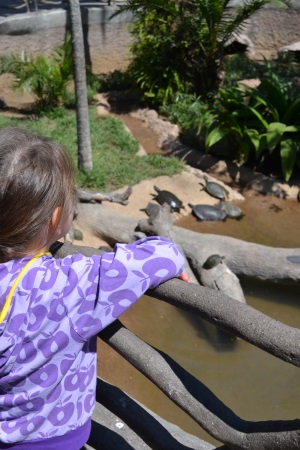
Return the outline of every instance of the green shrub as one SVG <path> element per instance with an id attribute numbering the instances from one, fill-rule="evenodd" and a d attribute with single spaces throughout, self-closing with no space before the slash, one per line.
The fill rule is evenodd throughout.
<path id="1" fill-rule="evenodd" d="M 11 73 L 15 77 L 13 85 L 14 89 L 23 89 L 24 91 L 32 93 L 36 100 L 36 106 L 37 112 L 54 108 L 62 104 L 63 97 L 67 94 L 67 88 L 73 76 L 73 70 L 71 50 L 72 50 L 70 37 L 68 34 L 64 44 L 55 48 L 54 52 L 48 57 L 41 55 L 34 57 L 23 51 L 20 55 L 14 54 L 0 55 L 0 74 L 7 73 Z"/>
<path id="2" fill-rule="evenodd" d="M 159 111 L 172 122 L 178 125 L 181 130 L 181 137 L 184 142 L 195 147 L 199 147 L 199 127 L 201 122 L 203 129 L 207 129 L 208 124 L 212 121 L 213 117 L 212 117 L 209 103 L 202 101 L 200 97 L 198 97 L 194 94 L 178 94 L 172 97 L 172 101 L 169 103 L 160 107 Z"/>
<path id="3" fill-rule="evenodd" d="M 237 54 L 228 56 L 225 58 L 224 69 L 224 77 L 222 87 L 231 87 L 236 85 L 239 81 L 244 79 L 259 78 L 259 79 L 269 77 L 271 73 L 280 78 L 287 80 L 298 76 L 300 71 L 300 64 L 292 54 L 287 52 L 288 53 L 278 53 L 278 57 L 270 60 L 265 59 L 264 57 L 262 61 L 255 61 L 248 58 L 246 54 Z"/>
<path id="4" fill-rule="evenodd" d="M 239 54 L 231 55 L 226 57 L 224 63 L 224 78 L 223 82 L 222 87 L 231 87 L 236 85 L 239 80 L 254 78 L 260 78 L 263 73 L 263 69 L 262 64 L 255 61 L 251 60 L 245 54 L 237 53 Z"/>
<path id="5" fill-rule="evenodd" d="M 184 81 L 181 75 L 184 62 L 179 56 L 181 47 L 188 44 L 183 41 L 183 35 L 177 29 L 177 32 L 171 31 L 172 15 L 165 11 L 161 11 L 159 15 L 152 11 L 149 12 L 141 15 L 139 20 L 135 21 L 130 28 L 131 32 L 134 37 L 134 41 L 132 45 L 131 51 L 134 56 L 132 61 L 128 69 L 130 76 L 141 90 L 145 99 L 151 103 L 162 104 L 166 104 L 176 92 L 186 92 L 190 83 Z"/>
<path id="6" fill-rule="evenodd" d="M 216 92 L 221 82 L 225 53 L 225 47 L 232 36 L 242 31 L 246 20 L 253 14 L 265 6 L 276 1 L 277 6 L 287 7 L 289 0 L 252 0 L 241 2 L 237 8 L 231 8 L 228 0 L 146 0 L 127 0 L 114 15 L 118 14 L 124 11 L 130 11 L 134 14 L 135 20 L 131 28 L 133 39 L 131 47 L 132 59 L 130 71 L 146 97 L 159 104 L 166 104 L 176 92 L 194 92 L 198 95 L 206 96 L 211 92 Z"/>
<path id="7" fill-rule="evenodd" d="M 102 92 L 117 91 L 123 91 L 136 88 L 136 87 L 132 78 L 128 70 L 123 71 L 119 70 L 114 70 L 113 72 L 101 74 L 97 76 L 98 84 L 97 90 Z"/>
<path id="8" fill-rule="evenodd" d="M 222 142 L 223 148 L 227 149 L 227 155 L 242 162 L 249 162 L 251 166 L 268 173 L 280 168 L 282 174 L 285 180 L 288 181 L 296 167 L 300 167 L 300 91 L 295 91 L 290 84 L 279 77 L 269 68 L 266 78 L 262 79 L 258 88 L 238 87 L 220 89 L 218 98 L 216 99 L 211 111 L 214 116 L 214 120 L 205 130 L 205 147 L 207 151 L 212 150 L 217 143 Z M 201 127 L 199 133 L 204 133 Z"/>

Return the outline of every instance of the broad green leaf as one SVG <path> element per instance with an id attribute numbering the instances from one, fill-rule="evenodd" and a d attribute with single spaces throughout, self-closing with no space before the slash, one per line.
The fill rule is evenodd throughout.
<path id="1" fill-rule="evenodd" d="M 296 164 L 299 169 L 300 169 L 300 155 L 298 151 L 296 159 Z"/>
<path id="2" fill-rule="evenodd" d="M 224 130 L 218 127 L 216 127 L 208 134 L 205 140 L 205 148 L 208 149 L 221 140 L 224 136 L 228 134 L 229 130 Z"/>
<path id="3" fill-rule="evenodd" d="M 266 134 L 261 134 L 263 135 L 260 135 L 259 147 L 258 148 L 256 151 L 256 157 L 259 158 L 260 158 L 261 153 L 267 148 L 267 141 Z"/>
<path id="4" fill-rule="evenodd" d="M 266 133 L 267 143 L 268 149 L 272 152 L 278 144 L 282 138 L 283 135 L 286 130 L 286 125 L 283 123 L 278 122 L 274 122 L 270 124 L 269 125 Z"/>
<path id="5" fill-rule="evenodd" d="M 286 112 L 283 117 L 283 122 L 287 124 L 300 123 L 300 97 L 297 97 L 291 104 L 288 108 Z"/>
<path id="6" fill-rule="evenodd" d="M 285 181 L 289 180 L 293 172 L 296 161 L 297 155 L 299 149 L 298 144 L 294 141 L 290 139 L 286 139 L 281 142 L 281 146 L 280 150 L 282 170 Z"/>
<path id="7" fill-rule="evenodd" d="M 245 130 L 245 132 L 248 136 L 250 139 L 252 143 L 255 148 L 256 153 L 256 155 L 259 149 L 260 141 L 260 135 L 258 131 L 254 129 L 247 129 L 249 130 Z"/>
<path id="8" fill-rule="evenodd" d="M 279 117 L 283 117 L 288 106 L 287 101 L 285 97 L 277 86 L 276 86 L 270 81 L 271 80 L 263 79 L 259 87 L 260 92 L 262 90 L 267 94 L 268 98 L 267 98 L 269 103 L 271 103 L 275 107 L 279 114 Z"/>
<path id="9" fill-rule="evenodd" d="M 264 127 L 266 130 L 268 127 L 268 123 L 263 117 L 256 109 L 249 106 L 248 107 L 252 112 L 258 119 L 260 122 Z"/>
<path id="10" fill-rule="evenodd" d="M 247 161 L 249 159 L 250 151 L 250 141 L 247 139 L 243 139 L 240 145 L 240 149 L 241 153 L 243 156 L 244 161 Z"/>
<path id="11" fill-rule="evenodd" d="M 300 132 L 300 126 L 289 125 L 291 126 L 287 126 L 285 131 L 288 132 Z"/>

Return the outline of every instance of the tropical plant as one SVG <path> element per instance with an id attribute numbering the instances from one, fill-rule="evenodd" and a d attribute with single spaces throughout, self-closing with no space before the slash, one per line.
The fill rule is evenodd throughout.
<path id="1" fill-rule="evenodd" d="M 70 35 L 67 35 L 64 44 L 56 47 L 51 55 L 48 57 L 44 55 L 32 56 L 23 51 L 20 55 L 14 54 L 0 55 L 0 74 L 6 73 L 10 73 L 14 75 L 13 89 L 22 89 L 33 94 L 36 99 L 37 110 L 38 112 L 56 107 L 62 103 L 63 96 L 66 94 L 68 85 L 73 75 L 73 66 L 71 52 L 71 42 Z"/>
<path id="2" fill-rule="evenodd" d="M 222 82 L 222 86 L 235 86 L 239 80 L 254 78 L 262 78 L 270 75 L 270 70 L 276 75 L 286 79 L 296 77 L 299 75 L 300 67 L 300 63 L 291 52 L 279 52 L 277 57 L 270 60 L 263 58 L 263 61 L 257 61 L 248 58 L 246 54 L 238 53 L 234 55 L 227 55 L 224 62 L 224 77 Z"/>
<path id="3" fill-rule="evenodd" d="M 268 76 L 262 80 L 258 88 L 251 88 L 246 86 L 221 89 L 211 111 L 215 119 L 204 129 L 200 128 L 199 133 L 205 132 L 205 147 L 207 151 L 213 149 L 216 144 L 222 141 L 230 156 L 241 161 L 246 161 L 257 168 L 270 172 L 279 166 L 285 181 L 289 180 L 295 168 L 300 166 L 300 90 L 294 90 L 291 84 L 284 81 L 270 70 Z"/>
<path id="4" fill-rule="evenodd" d="M 160 107 L 159 112 L 166 117 L 173 123 L 177 124 L 180 128 L 181 136 L 182 141 L 192 146 L 199 146 L 199 134 L 200 120 L 203 130 L 208 128 L 209 124 L 212 122 L 213 118 L 212 112 L 209 103 L 201 100 L 201 97 L 198 97 L 194 94 L 188 94 L 178 93 L 172 97 L 169 103 Z M 201 138 L 203 137 L 203 133 L 201 133 Z"/>
<path id="5" fill-rule="evenodd" d="M 167 11 L 163 11 L 158 15 L 154 11 L 149 11 L 145 16 L 134 22 L 130 28 L 134 39 L 131 50 L 133 55 L 133 59 L 128 69 L 129 76 L 134 80 L 146 99 L 153 103 L 162 104 L 166 104 L 175 93 L 180 92 L 184 92 L 188 90 L 189 84 L 181 75 L 182 69 L 182 63 L 179 52 L 180 47 L 184 46 L 184 37 L 181 32 L 181 30 L 177 30 L 177 37 L 172 31 L 170 34 L 170 24 L 172 21 L 172 15 Z"/>
<path id="6" fill-rule="evenodd" d="M 249 0 L 234 8 L 230 8 L 230 0 L 127 0 L 116 14 L 126 11 L 132 11 L 136 19 L 132 27 L 133 41 L 131 49 L 133 57 L 131 68 L 137 82 L 146 95 L 155 97 L 160 96 L 164 102 L 177 91 L 185 91 L 191 87 L 191 91 L 203 96 L 217 89 L 221 81 L 221 74 L 223 67 L 226 45 L 231 38 L 243 31 L 245 22 L 252 14 L 268 4 L 273 3 L 273 0 Z M 289 0 L 276 1 L 277 5 L 289 5 Z"/>

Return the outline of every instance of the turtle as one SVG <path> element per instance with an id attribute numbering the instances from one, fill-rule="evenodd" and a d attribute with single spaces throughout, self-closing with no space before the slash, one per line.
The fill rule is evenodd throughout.
<path id="1" fill-rule="evenodd" d="M 78 230 L 79 229 L 74 229 L 74 240 L 83 240 L 83 235 L 82 231 Z"/>
<path id="2" fill-rule="evenodd" d="M 221 291 L 225 294 L 234 299 L 242 303 L 246 303 L 246 301 L 240 282 L 238 278 L 227 265 L 224 261 L 225 257 L 218 254 L 211 254 L 206 260 L 202 266 L 200 274 L 201 284 L 209 288 Z"/>
<path id="3" fill-rule="evenodd" d="M 140 211 L 144 211 L 149 216 L 154 216 L 158 214 L 160 206 L 151 202 L 149 202 L 146 208 L 141 208 Z"/>
<path id="4" fill-rule="evenodd" d="M 290 255 L 292 256 L 287 256 L 286 259 L 291 262 L 295 264 L 300 264 L 300 255 Z"/>
<path id="5" fill-rule="evenodd" d="M 103 245 L 102 245 L 97 249 L 100 250 L 102 252 L 111 252 L 112 250 L 109 246 Z"/>
<path id="6" fill-rule="evenodd" d="M 228 196 L 229 194 L 227 190 L 222 186 L 216 182 L 212 181 L 208 181 L 208 178 L 205 174 L 203 177 L 205 181 L 205 185 L 202 183 L 198 183 L 203 186 L 202 190 L 204 190 L 210 195 L 220 200 L 225 200 Z"/>
<path id="7" fill-rule="evenodd" d="M 227 216 L 227 214 L 221 209 L 215 206 L 210 205 L 202 204 L 195 205 L 189 204 L 189 207 L 192 208 L 192 212 L 194 216 L 196 216 L 197 220 L 202 221 L 222 221 L 226 220 Z"/>
<path id="8" fill-rule="evenodd" d="M 243 211 L 237 206 L 233 204 L 221 200 L 216 206 L 222 210 L 227 214 L 227 217 L 238 220 L 240 220 L 244 215 Z"/>
<path id="9" fill-rule="evenodd" d="M 222 256 L 218 254 L 215 254 L 211 255 L 207 258 L 202 267 L 203 267 L 203 269 L 209 270 L 213 268 L 219 264 L 222 263 L 225 258 L 225 256 Z"/>
<path id="10" fill-rule="evenodd" d="M 154 195 L 154 199 L 158 201 L 158 203 L 162 205 L 165 203 L 169 204 L 170 208 L 171 208 L 171 212 L 180 212 L 180 208 L 184 208 L 183 202 L 175 195 L 169 191 L 165 190 L 160 190 L 158 187 L 154 186 L 154 188 L 157 193 L 157 195 L 153 194 L 151 195 Z"/>

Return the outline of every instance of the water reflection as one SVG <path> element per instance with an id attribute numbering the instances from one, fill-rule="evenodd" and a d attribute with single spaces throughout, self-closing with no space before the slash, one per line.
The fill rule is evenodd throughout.
<path id="1" fill-rule="evenodd" d="M 297 368 L 284 362 L 241 340 L 235 339 L 188 312 L 181 311 L 172 306 L 145 296 L 122 317 L 122 322 L 135 333 L 150 344 L 164 351 L 210 389 L 230 408 L 238 415 L 246 420 L 295 419 L 299 414 L 299 372 Z M 264 198 L 251 198 L 241 205 L 246 215 L 241 221 L 229 220 L 223 223 L 199 223 L 191 216 L 181 219 L 178 225 L 200 232 L 228 235 L 250 241 L 280 247 L 300 247 L 300 230 L 299 224 L 300 205 L 296 202 L 277 199 L 271 201 Z M 104 344 L 99 348 L 99 375 L 123 389 L 129 394 L 166 419 L 176 424 L 187 431 L 217 445 L 219 443 L 208 435 L 184 413 L 138 372 Z M 292 327 L 300 328 L 300 315 L 299 288 L 275 285 L 262 282 L 250 282 L 241 280 L 247 303 L 263 313 Z"/>

